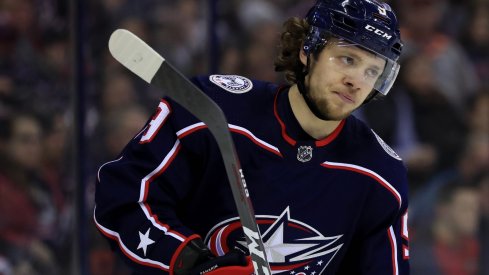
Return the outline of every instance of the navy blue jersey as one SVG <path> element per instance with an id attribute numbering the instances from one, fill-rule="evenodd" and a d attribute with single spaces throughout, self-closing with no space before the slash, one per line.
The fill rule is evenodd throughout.
<path id="1" fill-rule="evenodd" d="M 408 274 L 407 184 L 405 168 L 400 158 L 365 124 L 352 116 L 342 121 L 334 132 L 322 140 L 315 140 L 303 131 L 293 114 L 288 98 L 289 87 L 279 87 L 275 84 L 249 80 L 243 77 L 215 75 L 195 78 L 193 82 L 218 103 L 226 115 L 244 173 L 269 262 L 274 274 Z M 232 248 L 246 250 L 246 243 L 241 229 L 237 212 L 218 147 L 205 125 L 171 99 L 164 98 L 141 132 L 131 140 L 118 158 L 101 166 L 97 177 L 95 219 L 97 227 L 110 241 L 113 246 L 139 274 L 171 274 L 177 253 L 191 240 L 200 236 L 216 255 L 222 255 Z"/>

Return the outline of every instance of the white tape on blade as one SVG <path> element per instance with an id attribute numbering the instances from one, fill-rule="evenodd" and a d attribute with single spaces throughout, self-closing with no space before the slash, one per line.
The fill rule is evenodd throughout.
<path id="1" fill-rule="evenodd" d="M 109 40 L 109 50 L 115 59 L 134 73 L 149 83 L 151 83 L 151 81 L 163 62 L 164 62 L 164 58 L 162 57 L 142 40 L 132 33 L 124 29 L 119 29 L 113 32 Z"/>

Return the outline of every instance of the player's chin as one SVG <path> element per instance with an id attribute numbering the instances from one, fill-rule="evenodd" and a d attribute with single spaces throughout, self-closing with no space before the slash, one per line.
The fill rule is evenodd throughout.
<path id="1" fill-rule="evenodd" d="M 325 101 L 322 101 L 323 104 L 315 105 L 317 106 L 315 112 L 314 112 L 317 117 L 323 120 L 334 121 L 339 121 L 347 117 L 351 114 L 352 110 L 350 109 L 346 109 L 345 106 L 341 106 L 334 104 L 329 104 Z"/>
<path id="2" fill-rule="evenodd" d="M 339 106 L 331 106 L 333 107 L 329 108 L 328 113 L 329 120 L 335 120 L 337 121 L 342 120 L 346 118 L 351 115 L 351 113 L 357 108 L 353 108 L 350 106 L 341 105 Z"/>
<path id="3" fill-rule="evenodd" d="M 329 110 L 321 112 L 321 119 L 331 121 L 339 121 L 344 119 L 348 117 L 352 112 L 352 110 L 342 110 L 330 108 Z"/>
<path id="4" fill-rule="evenodd" d="M 342 120 L 348 117 L 351 113 L 352 112 L 342 112 L 344 113 L 334 114 L 330 114 L 329 119 L 329 120 L 338 121 Z"/>

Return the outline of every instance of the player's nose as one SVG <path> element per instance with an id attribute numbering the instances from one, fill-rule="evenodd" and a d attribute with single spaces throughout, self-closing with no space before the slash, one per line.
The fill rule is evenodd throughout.
<path id="1" fill-rule="evenodd" d="M 373 85 L 372 80 L 367 77 L 366 74 L 365 68 L 361 67 L 356 67 L 358 68 L 352 68 L 346 72 L 345 72 L 343 80 L 343 84 L 348 87 L 353 91 L 358 91 L 362 89 L 367 89 L 369 85 Z"/>
<path id="2" fill-rule="evenodd" d="M 344 75 L 343 80 L 342 80 L 344 85 L 350 87 L 348 88 L 354 91 L 358 90 L 360 87 L 361 80 L 360 77 L 361 77 L 360 75 L 356 73 L 351 72 L 349 73 Z"/>

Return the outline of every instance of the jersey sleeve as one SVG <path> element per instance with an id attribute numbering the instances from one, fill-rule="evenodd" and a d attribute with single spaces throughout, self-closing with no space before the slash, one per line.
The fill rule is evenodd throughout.
<path id="1" fill-rule="evenodd" d="M 372 195 L 366 211 L 362 221 L 363 228 L 369 228 L 364 231 L 360 242 L 358 258 L 360 270 L 351 274 L 368 274 L 405 275 L 409 274 L 409 245 L 408 226 L 407 222 L 408 216 L 408 189 L 407 172 L 405 166 L 402 161 L 389 154 L 388 161 L 380 161 L 372 169 L 378 172 L 377 176 L 372 178 L 378 183 L 375 187 L 381 187 L 372 191 Z"/>
<path id="2" fill-rule="evenodd" d="M 171 274 L 176 256 L 181 249 L 191 240 L 200 237 L 182 223 L 177 216 L 178 203 L 184 198 L 191 188 L 191 184 L 198 181 L 201 165 L 196 154 L 184 153 L 185 149 L 178 137 L 172 119 L 172 107 L 169 101 L 162 99 L 155 113 L 140 133 L 132 139 L 117 159 L 103 164 L 98 171 L 96 184 L 94 218 L 97 228 L 109 241 L 113 249 L 119 253 L 137 274 Z"/>
<path id="3" fill-rule="evenodd" d="M 409 238 L 407 221 L 408 217 L 408 183 L 406 167 L 402 160 L 376 133 L 363 126 L 356 140 L 362 140 L 351 154 L 357 153 L 356 163 L 348 168 L 364 176 L 363 184 L 369 188 L 367 199 L 357 207 L 362 207 L 362 215 L 359 217 L 355 233 L 350 246 L 341 265 L 339 274 L 356 274 L 405 275 L 409 274 Z"/>
<path id="4" fill-rule="evenodd" d="M 409 254 L 407 228 L 405 224 L 407 221 L 407 213 L 397 216 L 393 224 L 379 229 L 363 239 L 360 245 L 353 250 L 349 262 L 356 263 L 348 267 L 344 267 L 342 274 L 374 274 L 397 275 L 405 275 L 409 274 Z"/>
<path id="5" fill-rule="evenodd" d="M 363 226 L 359 228 L 351 247 L 349 249 L 338 274 L 387 275 L 409 275 L 409 239 L 407 223 L 408 216 L 407 209 L 407 198 L 400 192 L 403 199 L 401 206 L 394 197 L 386 199 L 384 194 L 377 194 L 371 198 L 360 221 Z M 373 192 L 385 193 L 383 190 Z"/>

